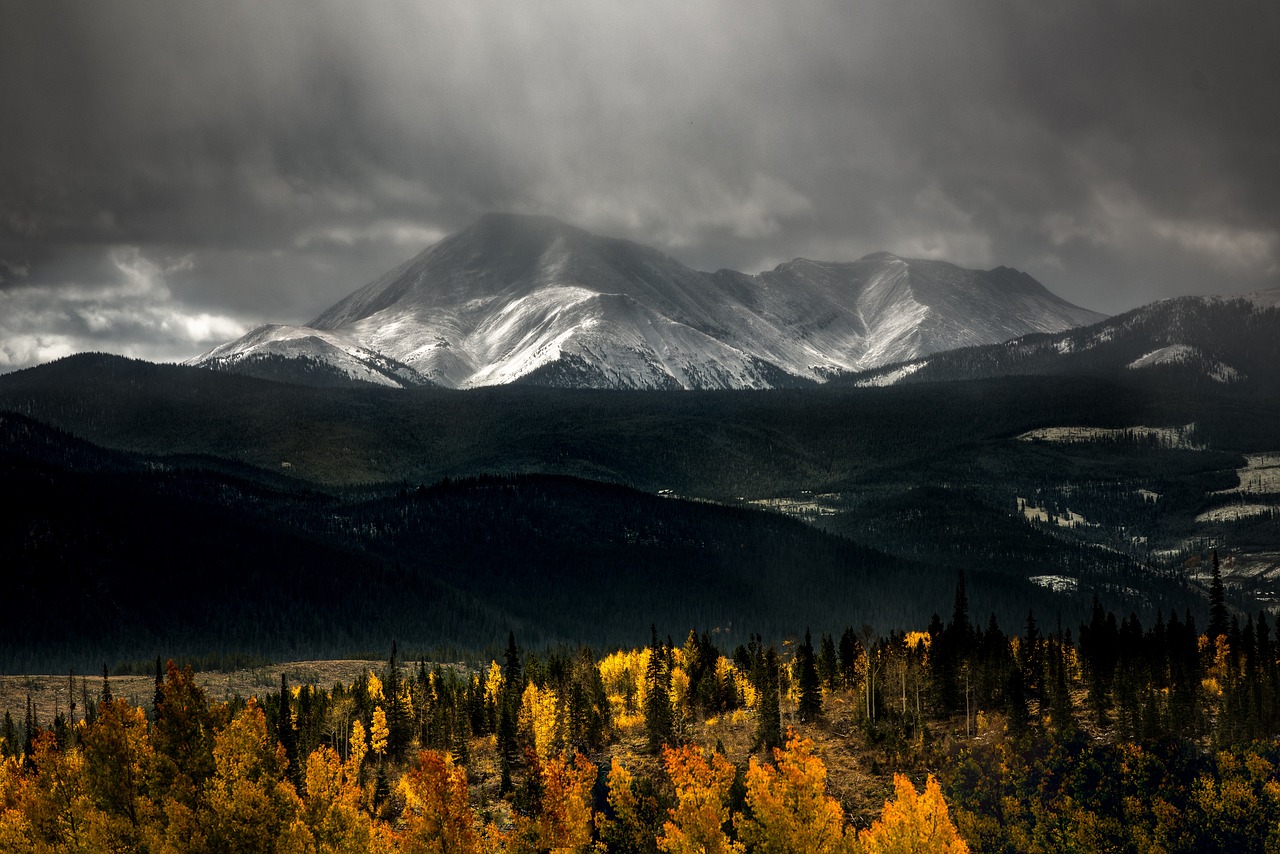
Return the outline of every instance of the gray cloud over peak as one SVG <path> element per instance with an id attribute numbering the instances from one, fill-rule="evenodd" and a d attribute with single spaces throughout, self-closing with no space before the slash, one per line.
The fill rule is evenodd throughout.
<path id="1" fill-rule="evenodd" d="M 881 249 L 978 266 L 1020 266 L 1075 303 L 1110 312 L 1173 294 L 1241 291 L 1280 283 L 1280 111 L 1273 109 L 1280 73 L 1280 8 L 1264 2 L 1025 3 L 1003 0 L 778 3 L 412 2 L 54 2 L 0 5 L 0 296 L 54 305 L 71 293 L 118 301 L 125 274 L 114 260 L 128 246 L 164 271 L 165 305 L 186 316 L 222 317 L 236 324 L 304 319 L 488 209 L 552 214 L 590 230 L 656 245 L 694 267 L 756 270 L 799 255 L 838 261 Z M 7 319 L 0 340 L 50 332 L 37 312 L 20 331 Z M 157 332 L 144 324 L 113 339 L 141 351 Z"/>

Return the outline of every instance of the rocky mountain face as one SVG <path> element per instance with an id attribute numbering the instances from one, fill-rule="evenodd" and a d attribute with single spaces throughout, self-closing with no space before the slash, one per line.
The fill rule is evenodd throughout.
<path id="1" fill-rule="evenodd" d="M 755 276 L 724 269 L 713 274 L 693 270 L 654 249 L 623 240 L 599 237 L 547 217 L 490 214 L 360 289 L 302 327 L 265 325 L 192 361 L 208 367 L 315 382 L 318 377 L 403 386 L 425 383 L 461 388 L 514 383 L 607 388 L 761 388 L 813 384 L 831 377 L 965 346 L 996 343 L 1034 332 L 1055 332 L 1100 320 L 1103 316 L 1061 300 L 1027 274 L 1004 267 L 982 272 L 879 252 L 854 262 L 832 263 L 797 259 Z"/>

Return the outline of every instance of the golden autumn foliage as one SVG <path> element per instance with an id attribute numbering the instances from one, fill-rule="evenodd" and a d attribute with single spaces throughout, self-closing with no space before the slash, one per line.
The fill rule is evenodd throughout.
<path id="1" fill-rule="evenodd" d="M 365 728 L 361 720 L 357 719 L 353 722 L 350 740 L 350 749 L 349 758 L 354 768 L 358 771 L 368 750 L 368 745 Z"/>
<path id="2" fill-rule="evenodd" d="M 909 779 L 902 775 L 894 774 L 895 799 L 886 802 L 880 817 L 868 829 L 861 832 L 858 839 L 860 850 L 866 854 L 967 854 L 969 849 L 951 821 L 939 785 L 931 774 L 928 778 L 924 792 L 918 794 Z"/>
<path id="3" fill-rule="evenodd" d="M 375 755 L 380 756 L 386 754 L 389 732 L 386 715 L 381 706 L 377 706 L 373 713 L 370 734 L 370 746 Z"/>
<path id="4" fill-rule="evenodd" d="M 490 665 L 484 676 L 483 686 L 485 702 L 491 705 L 496 705 L 499 701 L 503 690 L 504 682 L 501 666 L 495 661 L 491 661 Z"/>
<path id="5" fill-rule="evenodd" d="M 373 848 L 373 825 L 370 816 L 361 809 L 361 793 L 353 767 L 343 763 L 335 751 L 326 745 L 313 751 L 306 761 L 305 787 L 307 796 L 302 818 L 310 831 L 318 854 L 331 854 L 351 850 L 369 850 Z"/>
<path id="6" fill-rule="evenodd" d="M 302 804 L 292 785 L 282 779 L 285 762 L 284 747 L 268 739 L 265 715 L 252 698 L 247 706 L 214 740 L 215 775 L 206 794 L 211 820 L 207 822 L 208 849 L 215 851 L 303 851 L 313 843 L 305 824 L 298 819 Z"/>
<path id="7" fill-rule="evenodd" d="M 438 749 L 411 749 L 407 765 L 389 755 L 388 686 L 370 678 L 365 684 L 385 700 L 354 715 L 350 693 L 321 713 L 304 711 L 316 697 L 311 688 L 290 698 L 296 732 L 322 721 L 300 759 L 280 742 L 279 724 L 258 701 L 210 704 L 187 672 L 171 668 L 164 690 L 166 703 L 153 717 L 122 699 L 97 703 L 95 718 L 53 731 L 36 729 L 30 757 L 0 758 L 0 852 L 145 851 L 161 854 L 229 852 L 443 852 L 737 852 L 840 852 L 860 850 L 837 802 L 826 794 L 826 769 L 810 741 L 789 732 L 786 747 L 773 751 L 773 765 L 752 759 L 744 777 L 724 753 L 691 746 L 662 750 L 662 771 L 643 758 L 634 775 L 614 756 L 607 778 L 608 811 L 595 812 L 598 757 L 565 750 L 567 725 L 576 695 L 561 698 L 549 685 L 529 684 L 520 697 L 519 732 L 528 759 L 516 768 L 520 789 L 506 801 L 493 795 L 492 741 L 474 736 L 455 752 L 452 739 Z M 476 699 L 501 686 L 501 672 L 490 668 L 484 679 L 471 674 L 465 683 L 432 674 L 409 687 L 399 682 L 400 709 L 412 713 L 426 694 L 433 702 L 455 690 L 486 713 Z M 642 680 L 628 684 L 649 653 L 637 651 L 614 657 L 605 687 L 608 702 L 633 703 Z M 1238 785 L 1203 792 L 1233 805 L 1219 813 L 1226 824 L 1242 805 L 1271 798 L 1280 787 L 1250 781 L 1254 798 L 1236 797 Z M 898 814 L 922 808 L 899 794 L 875 828 L 886 839 L 904 840 L 909 835 Z M 730 660 L 719 656 L 712 671 L 720 686 L 746 695 L 749 681 Z M 1274 769 L 1259 758 L 1235 775 L 1270 783 Z M 935 796 L 943 820 L 947 812 L 933 782 L 919 802 Z M 929 846 L 939 839 L 934 828 L 915 841 Z M 935 847 L 864 849 L 966 851 Z M 426 743 L 424 717 L 413 722 Z M 373 752 L 376 768 L 361 768 Z M 337 750 L 349 746 L 346 762 Z"/>
<path id="8" fill-rule="evenodd" d="M 686 746 L 674 749 L 665 746 L 662 753 L 663 763 L 675 789 L 677 804 L 670 811 L 670 819 L 665 822 L 657 843 L 660 849 L 671 854 L 718 854 L 722 852 L 743 852 L 743 846 L 730 840 L 723 829 L 730 819 L 728 796 L 736 773 L 733 765 L 720 753 L 706 754 L 695 746 Z"/>
<path id="9" fill-rule="evenodd" d="M 558 699 L 556 693 L 550 688 L 540 688 L 531 682 L 524 691 L 518 716 L 518 723 L 521 730 L 526 733 L 540 762 L 545 763 L 549 760 L 559 741 L 559 728 Z"/>
<path id="10" fill-rule="evenodd" d="M 771 854 L 798 851 L 833 854 L 850 850 L 850 840 L 846 840 L 843 811 L 839 804 L 826 794 L 826 767 L 812 752 L 813 744 L 809 739 L 802 739 L 791 732 L 784 748 L 774 748 L 775 767 L 764 764 L 753 758 L 746 774 L 746 798 L 751 817 L 739 822 L 740 839 L 753 851 Z"/>

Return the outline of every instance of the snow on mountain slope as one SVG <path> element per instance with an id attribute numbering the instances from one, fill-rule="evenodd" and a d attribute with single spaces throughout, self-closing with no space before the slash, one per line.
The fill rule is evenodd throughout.
<path id="1" fill-rule="evenodd" d="M 521 381 L 626 388 L 757 388 L 822 381 L 833 375 L 973 344 L 992 343 L 1035 331 L 1057 331 L 1102 317 L 1060 300 L 1028 275 L 1011 270 L 969 271 L 944 262 L 907 260 L 882 252 L 851 263 L 824 263 L 798 259 L 756 276 L 729 271 L 698 273 L 654 249 L 623 240 L 599 237 L 547 217 L 490 214 L 360 289 L 301 328 L 329 334 L 325 359 L 339 351 L 364 365 L 373 352 L 433 382 L 452 387 L 473 387 Z M 203 363 L 259 347 L 255 333 L 194 360 Z"/>
<path id="2" fill-rule="evenodd" d="M 1197 347 L 1180 343 L 1162 347 L 1145 354 L 1127 365 L 1127 369 L 1138 370 L 1163 365 L 1171 365 L 1175 366 L 1192 365 L 1198 366 L 1204 375 L 1218 382 L 1229 383 L 1240 379 L 1240 374 L 1236 369 L 1221 362 L 1208 357 Z"/>
<path id="3" fill-rule="evenodd" d="M 308 327 L 267 324 L 253 330 L 235 341 L 221 346 L 187 363 L 223 370 L 235 371 L 238 365 L 268 358 L 280 360 L 305 360 L 326 365 L 352 380 L 394 387 L 405 387 L 425 384 L 426 380 L 415 371 L 359 344 L 347 334 L 323 331 Z"/>
<path id="4" fill-rule="evenodd" d="M 872 369 L 851 379 L 858 386 L 1025 375 L 1083 374 L 1102 375 L 1138 372 L 1176 376 L 1191 381 L 1205 379 L 1225 385 L 1250 381 L 1269 390 L 1280 386 L 1280 289 L 1235 297 L 1183 297 L 1159 301 L 1092 325 L 1050 334 L 1032 334 L 999 344 L 952 350 L 926 360 L 909 360 Z"/>

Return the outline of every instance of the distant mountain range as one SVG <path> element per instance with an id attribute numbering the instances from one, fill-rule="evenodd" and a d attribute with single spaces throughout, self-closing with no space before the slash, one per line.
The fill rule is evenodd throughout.
<path id="1" fill-rule="evenodd" d="M 1159 301 L 1088 326 L 1050 334 L 1033 334 L 1000 344 L 963 348 L 881 367 L 839 380 L 859 386 L 882 386 L 906 383 L 985 379 L 1012 376 L 1087 375 L 1117 378 L 1122 374 L 1157 373 L 1176 377 L 1183 381 L 1252 388 L 1274 395 L 1280 388 L 1280 287 L 1233 297 L 1182 297 Z"/>
<path id="2" fill-rule="evenodd" d="M 815 384 L 837 376 L 967 346 L 998 343 L 1030 333 L 1053 333 L 1101 320 L 1104 316 L 1063 301 L 1026 273 L 1004 267 L 978 272 L 939 261 L 905 259 L 881 252 L 844 264 L 797 259 L 755 276 L 729 270 L 697 272 L 654 249 L 623 240 L 599 237 L 547 217 L 490 214 L 360 289 L 304 326 L 266 325 L 191 361 L 203 367 L 324 386 L 362 382 L 401 387 L 429 384 L 459 388 L 519 383 L 567 387 L 667 389 L 767 388 Z"/>

